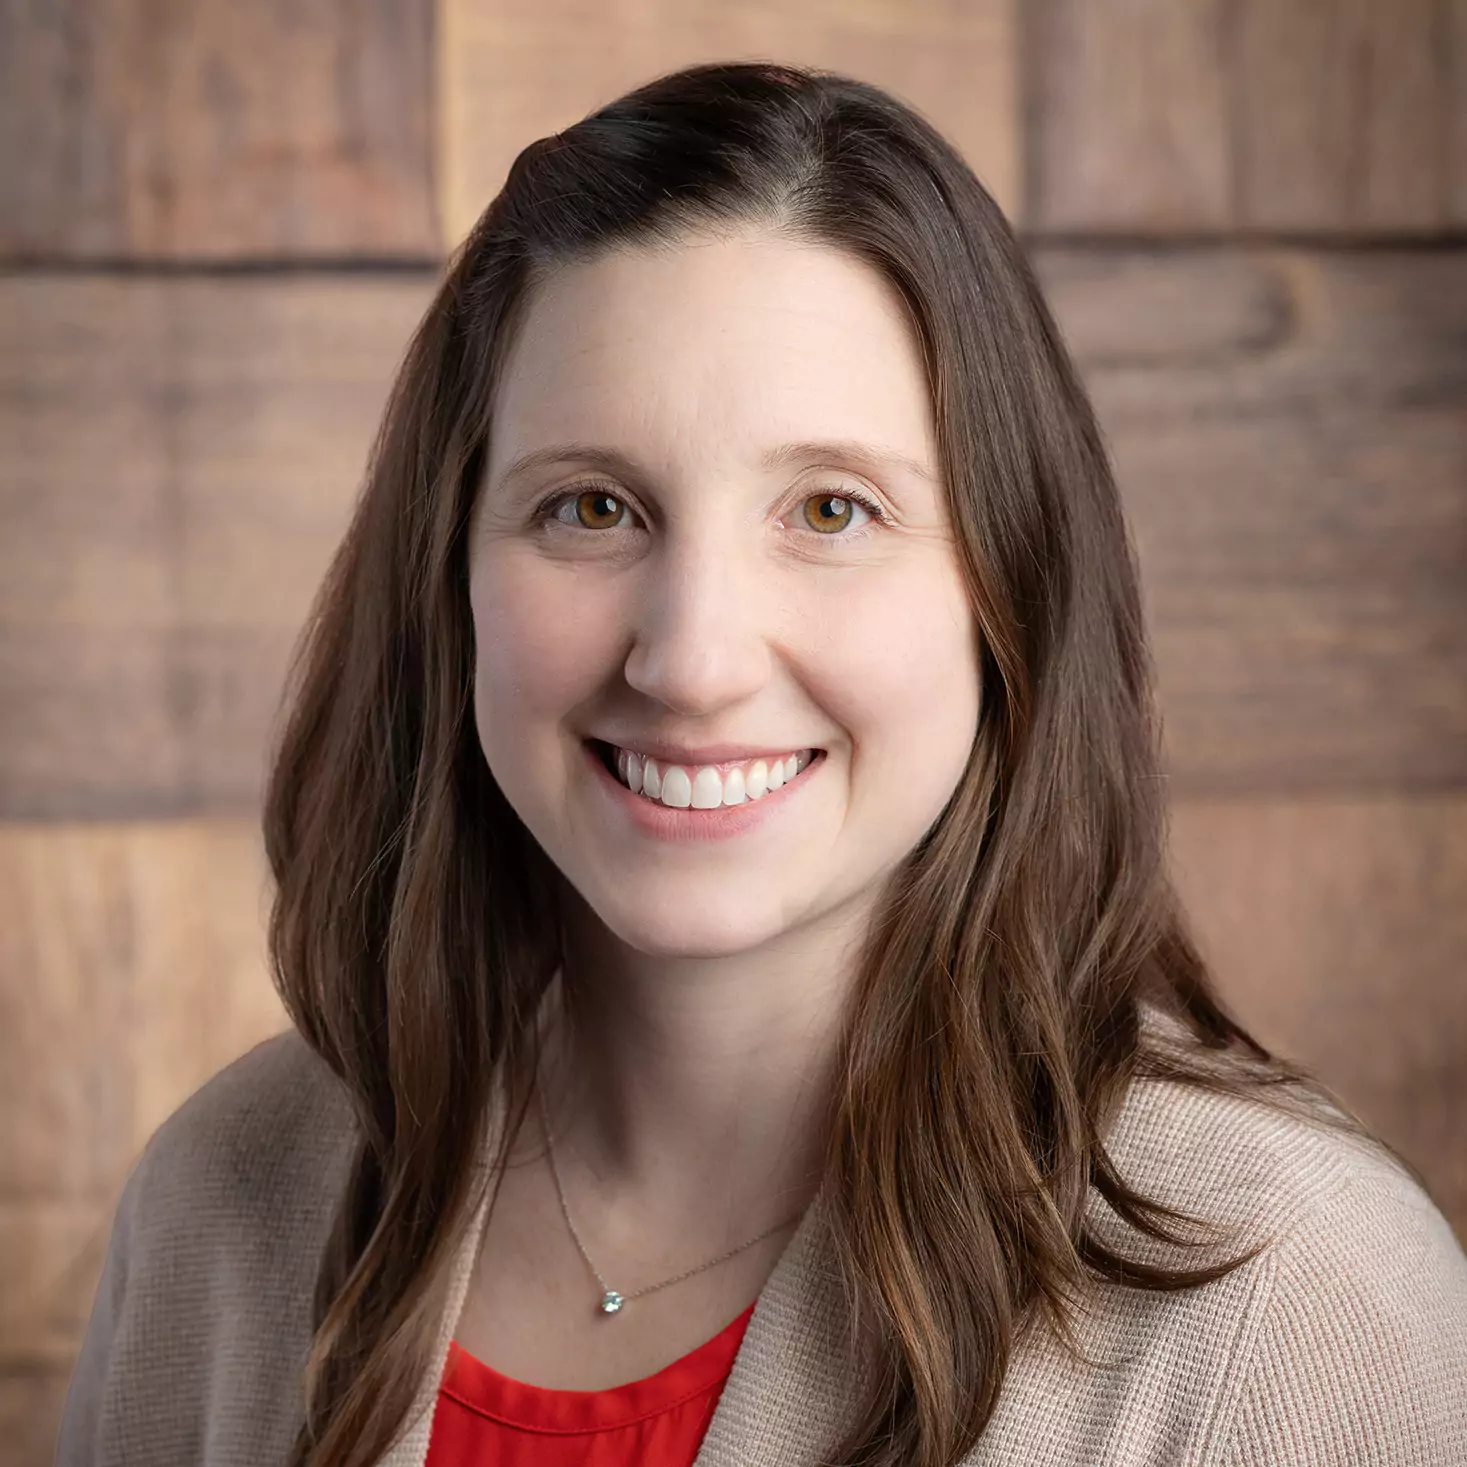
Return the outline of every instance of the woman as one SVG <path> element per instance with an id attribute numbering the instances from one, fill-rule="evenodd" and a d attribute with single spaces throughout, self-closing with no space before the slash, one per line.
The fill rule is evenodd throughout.
<path id="1" fill-rule="evenodd" d="M 278 888 L 270 946 L 293 1031 L 232 1064 L 160 1127 L 128 1181 L 62 1428 L 61 1462 L 520 1463 L 1394 1463 L 1438 1467 L 1467 1460 L 1467 1258 L 1417 1175 L 1306 1072 L 1273 1057 L 1224 1011 L 1167 880 L 1159 738 L 1134 560 L 1097 425 L 1025 261 L 999 211 L 953 149 L 918 116 L 869 84 L 770 65 L 724 65 L 668 75 L 525 151 L 449 271 L 400 369 L 358 512 L 321 592 L 269 788 L 264 833 Z"/>

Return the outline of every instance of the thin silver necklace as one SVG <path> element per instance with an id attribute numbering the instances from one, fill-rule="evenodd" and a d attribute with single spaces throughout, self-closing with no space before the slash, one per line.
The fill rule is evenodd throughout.
<path id="1" fill-rule="evenodd" d="M 547 1147 L 547 1151 L 561 1209 L 576 1245 L 601 1286 L 602 1294 L 598 1307 L 603 1315 L 614 1315 L 630 1300 L 669 1286 L 723 1262 L 800 1219 L 800 1214 L 767 1230 L 744 1244 L 690 1270 L 656 1284 L 625 1294 L 610 1287 L 597 1269 L 586 1250 L 570 1217 L 557 1169 L 551 1140 L 543 1088 L 537 1083 L 541 1121 Z"/>

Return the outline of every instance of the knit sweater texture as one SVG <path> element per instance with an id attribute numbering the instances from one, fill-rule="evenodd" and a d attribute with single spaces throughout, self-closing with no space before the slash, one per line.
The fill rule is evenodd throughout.
<path id="1" fill-rule="evenodd" d="M 1133 1083 L 1106 1141 L 1121 1175 L 1148 1194 L 1236 1229 L 1219 1243 L 1191 1251 L 1137 1234 L 1092 1191 L 1086 1214 L 1104 1241 L 1141 1261 L 1184 1267 L 1235 1256 L 1272 1234 L 1260 1257 L 1209 1286 L 1168 1294 L 1097 1284 L 1076 1336 L 1097 1369 L 1074 1363 L 1046 1328 L 1021 1336 L 988 1427 L 964 1463 L 977 1467 L 1463 1467 L 1467 1462 L 1467 1253 L 1439 1208 L 1406 1173 L 1359 1142 L 1306 1122 L 1160 1080 Z M 312 1337 L 311 1306 L 316 1270 L 359 1133 L 342 1086 L 293 1029 L 261 1043 L 206 1082 L 156 1130 L 128 1175 L 113 1217 L 104 1268 L 63 1409 L 57 1467 L 260 1467 L 285 1461 L 304 1413 L 300 1378 Z M 850 1418 L 863 1377 L 847 1353 L 844 1321 L 818 1202 L 809 1209 L 765 1284 L 696 1460 L 696 1467 L 815 1467 Z M 380 1467 L 423 1467 L 442 1368 L 421 1382 L 414 1422 Z M 454 1259 L 435 1359 L 446 1359 L 486 1215 L 482 1207 Z"/>

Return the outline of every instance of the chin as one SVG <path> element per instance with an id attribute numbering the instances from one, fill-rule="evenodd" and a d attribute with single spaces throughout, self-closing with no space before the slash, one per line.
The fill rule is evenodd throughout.
<path id="1" fill-rule="evenodd" d="M 658 900 L 656 893 L 643 893 L 645 899 L 625 900 L 626 893 L 618 893 L 609 902 L 589 904 L 583 893 L 579 900 L 593 918 L 623 947 L 653 959 L 713 959 L 736 956 L 764 946 L 786 929 L 784 913 L 770 911 L 767 915 L 751 912 L 748 898 L 730 892 L 726 902 L 710 904 L 700 896 L 698 918 L 691 922 L 680 916 L 677 900 Z M 757 921 L 761 914 L 771 920 Z"/>

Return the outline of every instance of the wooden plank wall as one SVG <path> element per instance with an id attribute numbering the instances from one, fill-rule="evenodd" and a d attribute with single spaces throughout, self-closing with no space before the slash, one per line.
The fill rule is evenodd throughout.
<path id="1" fill-rule="evenodd" d="M 155 1125 L 225 1062 L 286 1023 L 263 966 L 269 882 L 257 833 L 260 780 L 286 654 L 349 511 L 393 368 L 447 255 L 497 189 L 516 150 L 646 77 L 696 60 L 764 56 L 849 70 L 909 98 L 954 139 L 1025 234 L 1111 438 L 1140 549 L 1166 712 L 1175 869 L 1226 992 L 1264 1040 L 1314 1066 L 1423 1169 L 1460 1233 L 1467 1227 L 1467 169 L 1467 1 L 1170 0 L 879 0 L 859 8 L 432 0 L 365 8 L 324 0 L 252 7 L 89 2 L 0 8 L 0 731 L 0 1099 L 10 1127 L 0 1159 L 0 1463 L 46 1464 L 122 1178 Z"/>

